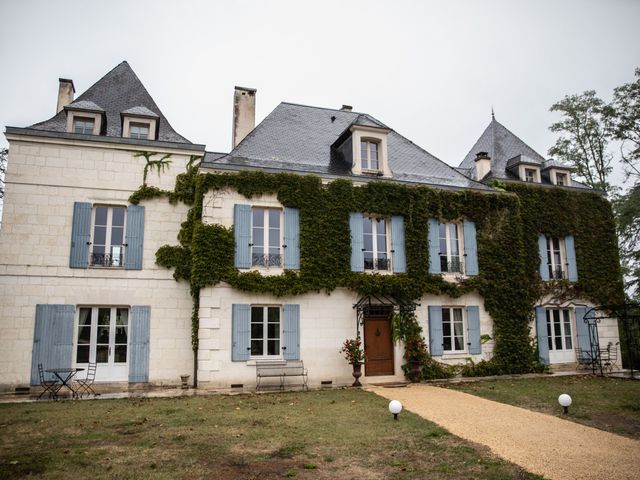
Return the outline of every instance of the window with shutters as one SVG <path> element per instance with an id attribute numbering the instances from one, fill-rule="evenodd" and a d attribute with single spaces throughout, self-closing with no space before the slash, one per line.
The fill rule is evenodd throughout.
<path id="1" fill-rule="evenodd" d="M 390 253 L 389 248 L 388 234 L 389 222 L 384 217 L 366 216 L 363 219 L 363 237 L 364 245 L 363 249 L 364 263 L 364 270 L 387 271 L 391 269 Z"/>
<path id="2" fill-rule="evenodd" d="M 251 357 L 266 357 L 281 356 L 281 306 L 273 306 L 251 305 L 250 345 Z"/>
<path id="3" fill-rule="evenodd" d="M 440 269 L 442 273 L 464 273 L 463 250 L 461 227 L 460 223 L 439 223 L 439 230 L 440 260 Z"/>
<path id="4" fill-rule="evenodd" d="M 549 351 L 569 350 L 573 350 L 573 344 L 570 311 L 567 309 L 546 309 L 546 315 L 548 342 Z"/>
<path id="5" fill-rule="evenodd" d="M 465 331 L 466 331 L 463 312 L 463 308 L 453 307 L 442 307 L 442 330 L 443 348 L 444 352 L 454 353 L 466 351 Z"/>
<path id="6" fill-rule="evenodd" d="M 92 215 L 92 223 L 89 256 L 89 265 L 93 267 L 124 267 L 126 243 L 124 243 L 127 208 L 122 206 L 94 205 Z"/>
<path id="7" fill-rule="evenodd" d="M 567 278 L 567 268 L 566 255 L 565 242 L 563 238 L 553 237 L 547 236 L 547 259 L 549 275 L 549 279 L 560 279 Z"/>
<path id="8" fill-rule="evenodd" d="M 252 266 L 269 267 L 283 267 L 282 242 L 282 210 L 276 208 L 252 207 L 251 244 L 251 258 Z"/>

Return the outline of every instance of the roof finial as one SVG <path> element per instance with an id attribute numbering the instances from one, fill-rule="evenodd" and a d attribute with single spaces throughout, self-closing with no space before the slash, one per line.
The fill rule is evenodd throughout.
<path id="1" fill-rule="evenodd" d="M 494 110 L 492 105 L 491 110 L 492 120 L 496 121 L 495 120 L 495 115 Z"/>

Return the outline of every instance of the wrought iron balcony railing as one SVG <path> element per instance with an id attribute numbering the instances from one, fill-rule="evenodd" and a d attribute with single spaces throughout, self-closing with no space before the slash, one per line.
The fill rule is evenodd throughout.
<path id="1" fill-rule="evenodd" d="M 91 252 L 90 257 L 90 265 L 98 267 L 124 267 L 124 253 L 123 249 L 114 249 L 111 253 L 107 253 Z"/>
<path id="2" fill-rule="evenodd" d="M 463 259 L 455 258 L 450 261 L 448 261 L 447 257 L 442 256 L 440 257 L 441 263 L 441 273 L 454 273 L 463 274 L 463 276 L 465 272 Z"/>
<path id="3" fill-rule="evenodd" d="M 364 270 L 368 270 L 387 271 L 391 269 L 391 259 L 387 258 L 381 258 L 377 259 L 364 259 Z"/>
<path id="4" fill-rule="evenodd" d="M 552 269 L 549 265 L 550 279 L 563 279 L 567 278 L 567 275 L 565 270 L 560 267 L 559 266 L 554 269 Z"/>
<path id="5" fill-rule="evenodd" d="M 262 254 L 252 253 L 252 266 L 269 267 L 275 267 L 277 268 L 282 267 L 283 261 L 282 263 L 283 257 L 281 254 Z"/>

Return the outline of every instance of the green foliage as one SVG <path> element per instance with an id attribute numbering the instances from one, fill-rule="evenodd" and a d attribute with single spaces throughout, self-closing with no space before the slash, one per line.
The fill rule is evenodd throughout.
<path id="1" fill-rule="evenodd" d="M 628 176 L 635 176 L 637 180 L 640 179 L 640 68 L 636 68 L 635 73 L 636 81 L 621 86 L 614 89 L 613 100 L 611 106 L 613 109 L 614 113 L 611 119 L 611 127 L 613 131 L 614 137 L 622 142 L 621 155 L 622 160 L 626 168 L 626 172 Z"/>
<path id="2" fill-rule="evenodd" d="M 357 339 L 346 339 L 344 342 L 342 347 L 339 352 L 343 354 L 345 359 L 351 364 L 356 363 L 360 363 L 365 361 L 364 351 L 362 347 L 362 343 L 360 339 L 356 338 Z"/>
<path id="3" fill-rule="evenodd" d="M 617 199 L 615 204 L 618 221 L 619 234 L 622 259 L 628 281 L 627 286 L 631 297 L 640 300 L 640 181 L 629 192 Z"/>
<path id="4" fill-rule="evenodd" d="M 168 159 L 173 155 L 171 154 L 164 154 L 161 158 L 157 160 L 153 160 L 152 157 L 160 154 L 156 152 L 150 152 L 144 151 L 142 152 L 138 152 L 134 154 L 134 157 L 142 157 L 146 159 L 146 163 L 143 170 L 143 186 L 146 186 L 147 177 L 150 170 L 157 170 L 159 177 L 165 170 L 170 164 L 171 160 Z"/>

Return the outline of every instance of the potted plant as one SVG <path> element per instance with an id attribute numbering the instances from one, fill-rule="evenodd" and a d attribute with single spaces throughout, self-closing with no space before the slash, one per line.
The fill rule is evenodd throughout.
<path id="1" fill-rule="evenodd" d="M 424 338 L 418 335 L 412 335 L 405 340 L 405 357 L 410 367 L 409 377 L 412 383 L 416 383 L 420 381 L 421 375 L 421 369 L 427 357 L 427 347 Z"/>
<path id="2" fill-rule="evenodd" d="M 353 370 L 352 374 L 355 380 L 352 386 L 357 387 L 361 386 L 359 379 L 362 374 L 361 370 L 362 362 L 364 362 L 365 358 L 361 340 L 357 338 L 355 339 L 348 339 L 344 341 L 342 348 L 339 352 L 344 354 L 346 360 L 353 366 Z"/>

